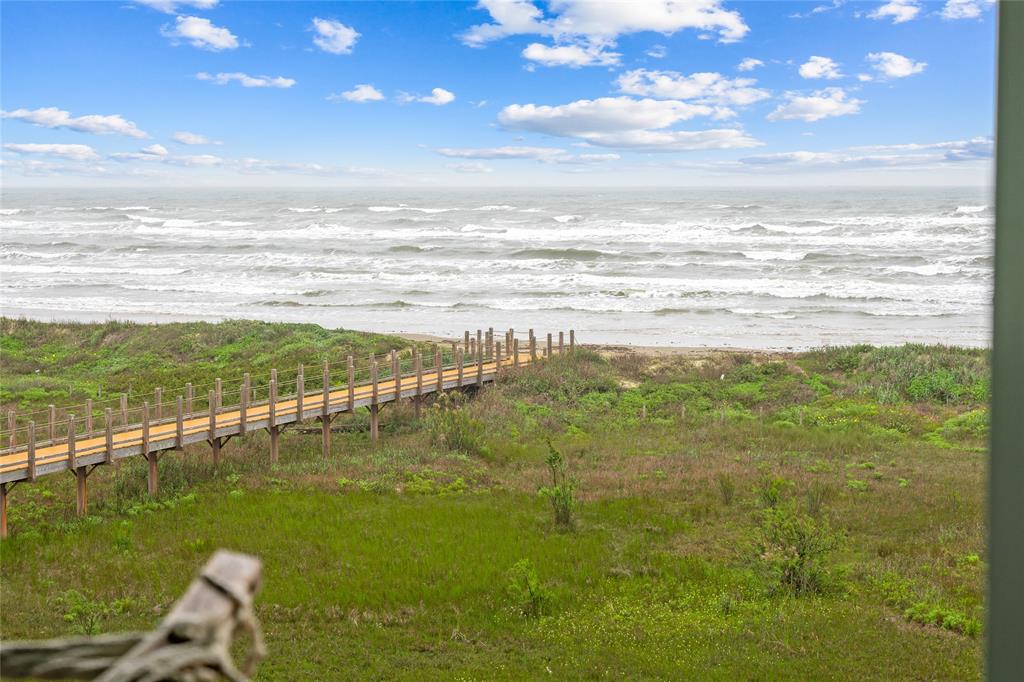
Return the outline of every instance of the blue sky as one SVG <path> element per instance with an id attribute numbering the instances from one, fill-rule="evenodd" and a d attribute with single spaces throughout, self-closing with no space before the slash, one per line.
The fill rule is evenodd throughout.
<path id="1" fill-rule="evenodd" d="M 2 175 L 5 186 L 121 186 L 600 185 L 985 184 L 990 176 L 993 120 L 995 6 L 987 0 L 875 0 L 871 2 L 727 2 L 716 0 L 633 0 L 629 3 L 588 0 L 445 2 L 260 2 L 147 0 L 136 2 L 2 2 Z"/>

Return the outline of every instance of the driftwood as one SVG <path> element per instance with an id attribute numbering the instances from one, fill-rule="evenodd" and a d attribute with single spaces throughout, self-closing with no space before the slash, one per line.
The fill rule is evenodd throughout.
<path id="1" fill-rule="evenodd" d="M 226 679 L 236 682 L 246 682 L 265 653 L 261 630 L 253 612 L 253 598 L 260 584 L 261 564 L 256 557 L 220 550 L 214 554 L 183 596 L 154 631 L 30 642 L 13 642 L 0 644 L 0 673 L 4 678 L 29 677 L 48 679 L 94 679 L 98 682 L 157 682 L 163 680 L 186 682 Z M 230 653 L 233 637 L 240 631 L 247 631 L 252 637 L 251 648 L 241 668 L 236 667 Z"/>

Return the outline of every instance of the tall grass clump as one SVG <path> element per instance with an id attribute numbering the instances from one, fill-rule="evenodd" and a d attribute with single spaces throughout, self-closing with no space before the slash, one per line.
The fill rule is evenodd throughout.
<path id="1" fill-rule="evenodd" d="M 563 455 L 548 441 L 549 454 L 546 460 L 550 473 L 552 481 L 550 486 L 542 487 L 538 492 L 549 500 L 552 506 L 555 523 L 562 527 L 571 527 L 573 523 L 573 515 L 577 505 L 575 494 L 576 480 L 567 474 Z"/>

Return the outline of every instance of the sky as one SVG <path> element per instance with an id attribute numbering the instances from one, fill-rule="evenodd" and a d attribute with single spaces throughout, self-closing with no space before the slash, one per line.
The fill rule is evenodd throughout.
<path id="1" fill-rule="evenodd" d="M 227 0 L 114 0 L 106 2 L 38 2 L 0 1 L 0 130 L 3 186 L 99 187 L 654 186 L 988 185 L 992 170 L 996 6 L 988 0 L 903 0 L 782 2 L 705 0 L 482 0 L 475 2 L 238 2 Z"/>

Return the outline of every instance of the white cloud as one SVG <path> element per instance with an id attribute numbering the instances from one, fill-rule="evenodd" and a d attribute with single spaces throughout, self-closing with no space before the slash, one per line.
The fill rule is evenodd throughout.
<path id="1" fill-rule="evenodd" d="M 827 88 L 808 95 L 792 92 L 786 93 L 786 101 L 778 106 L 767 118 L 769 121 L 788 120 L 800 120 L 808 122 L 812 122 L 827 118 L 858 113 L 864 101 L 856 99 L 848 99 L 844 90 L 840 88 Z"/>
<path id="2" fill-rule="evenodd" d="M 21 154 L 28 154 L 58 157 L 78 161 L 86 161 L 98 159 L 98 155 L 93 148 L 87 145 L 75 144 L 16 143 L 7 143 L 3 145 L 5 149 Z"/>
<path id="3" fill-rule="evenodd" d="M 479 162 L 461 162 L 446 164 L 447 168 L 458 173 L 477 174 L 489 173 L 493 172 L 493 168 Z"/>
<path id="4" fill-rule="evenodd" d="M 867 15 L 869 18 L 883 20 L 890 18 L 894 24 L 903 23 L 914 19 L 919 13 L 921 9 L 917 0 L 891 0 L 881 5 Z"/>
<path id="5" fill-rule="evenodd" d="M 751 156 L 738 160 L 741 165 L 756 168 L 786 171 L 791 170 L 858 169 L 936 166 L 992 159 L 993 143 L 992 137 L 977 137 L 969 140 L 963 140 L 921 144 L 876 145 L 850 148 L 842 151 L 794 151 Z"/>
<path id="6" fill-rule="evenodd" d="M 754 58 L 746 58 L 741 61 L 737 67 L 739 71 L 747 72 L 764 65 L 762 60 Z"/>
<path id="7" fill-rule="evenodd" d="M 322 50 L 332 54 L 350 54 L 360 34 L 352 28 L 336 20 L 315 18 L 312 21 L 312 28 L 317 34 L 313 40 L 314 44 Z"/>
<path id="8" fill-rule="evenodd" d="M 857 80 L 861 82 L 870 82 L 874 80 L 874 78 L 872 75 L 865 73 L 858 73 L 857 76 Z"/>
<path id="9" fill-rule="evenodd" d="M 352 90 L 330 95 L 326 98 L 330 101 L 342 101 L 342 100 L 359 103 L 364 103 L 374 101 L 381 101 L 386 99 L 382 92 L 370 84 L 358 84 Z"/>
<path id="10" fill-rule="evenodd" d="M 480 0 L 477 7 L 490 13 L 492 22 L 473 26 L 461 36 L 464 43 L 476 47 L 508 36 L 531 34 L 549 36 L 559 39 L 582 39 L 605 44 L 623 34 L 651 31 L 668 35 L 687 28 L 717 34 L 721 42 L 732 42 L 742 39 L 749 30 L 738 12 L 724 9 L 720 0 L 632 0 L 628 2 L 594 2 L 590 0 L 552 0 L 548 7 L 552 17 L 546 19 L 541 9 L 528 0 Z"/>
<path id="11" fill-rule="evenodd" d="M 806 79 L 818 79 L 822 78 L 831 80 L 843 77 L 843 74 L 840 72 L 838 64 L 830 58 L 819 56 L 811 56 L 808 61 L 803 64 L 799 67 L 799 72 L 800 76 Z"/>
<path id="12" fill-rule="evenodd" d="M 922 72 L 928 64 L 924 62 L 916 62 L 902 55 L 891 52 L 868 53 L 866 58 L 872 65 L 875 70 L 889 78 L 902 78 Z"/>
<path id="13" fill-rule="evenodd" d="M 613 153 L 588 153 L 586 154 L 571 155 L 553 158 L 552 161 L 558 164 L 581 165 L 587 165 L 600 164 L 620 159 L 621 155 Z"/>
<path id="14" fill-rule="evenodd" d="M 449 103 L 455 100 L 456 96 L 451 92 L 443 88 L 436 87 L 431 90 L 431 95 L 423 96 L 418 96 L 407 93 L 400 93 L 397 99 L 401 102 L 405 103 L 416 102 L 432 104 L 437 106 L 441 106 Z"/>
<path id="15" fill-rule="evenodd" d="M 610 66 L 619 64 L 620 53 L 605 51 L 601 45 L 582 45 L 578 44 L 547 46 L 537 43 L 531 43 L 522 52 L 522 57 L 545 66 L 568 66 L 572 68 L 578 68 L 584 66 Z"/>
<path id="16" fill-rule="evenodd" d="M 853 151 L 879 153 L 917 152 L 935 150 L 942 151 L 949 160 L 962 160 L 970 158 L 991 158 L 994 151 L 994 138 L 990 136 L 977 136 L 970 139 L 932 143 L 915 143 L 859 146 L 849 148 Z"/>
<path id="17" fill-rule="evenodd" d="M 190 145 L 221 145 L 222 142 L 209 139 L 205 136 L 200 134 L 184 131 L 180 131 L 173 134 L 172 139 L 181 144 Z"/>
<path id="18" fill-rule="evenodd" d="M 0 117 L 21 120 L 39 126 L 50 128 L 64 128 L 77 131 L 98 134 L 119 134 L 137 138 L 144 138 L 148 135 L 138 128 L 135 123 L 125 120 L 120 114 L 106 115 L 87 115 L 73 118 L 68 111 L 61 110 L 55 107 L 47 107 L 33 110 L 21 109 L 0 112 Z"/>
<path id="19" fill-rule="evenodd" d="M 210 74 L 205 72 L 196 73 L 197 80 L 212 82 L 219 85 L 225 85 L 233 81 L 239 82 L 243 87 L 252 88 L 290 88 L 297 82 L 293 79 L 282 77 L 252 76 L 239 72 Z"/>
<path id="20" fill-rule="evenodd" d="M 434 149 L 437 153 L 447 157 L 454 158 L 501 160 L 512 159 L 539 159 L 548 158 L 566 154 L 563 149 L 551 147 L 509 146 L 482 148 L 442 148 Z"/>
<path id="21" fill-rule="evenodd" d="M 810 17 L 818 14 L 835 10 L 842 6 L 844 0 L 833 0 L 831 4 L 827 5 L 819 5 L 814 7 L 809 11 L 805 13 L 799 13 L 799 12 L 789 15 L 789 18 L 801 19 Z"/>
<path id="22" fill-rule="evenodd" d="M 986 5 L 990 6 L 994 5 L 995 0 L 947 0 L 940 14 L 944 19 L 953 20 L 978 18 L 984 10 Z"/>
<path id="23" fill-rule="evenodd" d="M 667 56 L 668 50 L 664 45 L 654 45 L 649 49 L 647 50 L 645 54 L 650 57 L 658 59 L 661 59 Z"/>
<path id="24" fill-rule="evenodd" d="M 637 69 L 622 74 L 616 81 L 619 91 L 628 94 L 666 99 L 683 100 L 692 100 L 700 104 L 708 104 L 745 106 L 768 98 L 771 94 L 766 90 L 755 88 L 756 80 L 747 78 L 729 79 L 716 72 L 695 73 L 688 76 L 672 71 L 661 71 Z M 720 117 L 725 112 L 718 112 Z"/>
<path id="25" fill-rule="evenodd" d="M 224 159 L 215 155 L 204 154 L 196 155 L 171 157 L 169 161 L 178 165 L 191 166 L 199 166 L 206 167 L 223 165 Z"/>
<path id="26" fill-rule="evenodd" d="M 528 104 L 507 106 L 499 113 L 498 122 L 506 128 L 580 139 L 594 145 L 643 149 L 653 151 L 682 151 L 698 149 L 716 149 L 754 146 L 760 143 L 737 129 L 690 131 L 663 130 L 676 123 L 698 116 L 709 116 L 715 113 L 714 107 L 672 100 L 636 99 L 626 97 L 607 97 L 591 100 L 580 100 L 558 106 Z"/>
<path id="27" fill-rule="evenodd" d="M 184 40 L 194 47 L 211 51 L 218 51 L 236 49 L 239 45 L 238 39 L 226 28 L 214 26 L 209 19 L 191 16 L 177 16 L 174 27 L 165 26 L 162 31 L 163 35 L 173 41 Z"/>
<path id="28" fill-rule="evenodd" d="M 192 7 L 196 9 L 203 10 L 212 9 L 218 5 L 218 0 L 133 0 L 137 3 L 168 14 L 176 14 L 179 7 Z"/>

